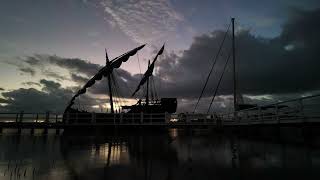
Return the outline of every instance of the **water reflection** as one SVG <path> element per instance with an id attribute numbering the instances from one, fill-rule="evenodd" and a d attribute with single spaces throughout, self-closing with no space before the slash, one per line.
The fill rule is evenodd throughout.
<path id="1" fill-rule="evenodd" d="M 18 136 L 5 134 L 0 136 L 0 179 L 44 179 L 48 180 L 59 179 L 109 179 L 157 179 L 161 180 L 180 179 L 252 179 L 260 177 L 278 179 L 285 177 L 299 177 L 318 176 L 314 170 L 320 167 L 320 151 L 311 144 L 297 145 L 282 143 L 276 143 L 243 139 L 236 136 L 228 136 L 198 131 L 184 131 L 172 130 L 168 133 L 160 133 L 119 136 L 96 137 L 56 136 L 52 135 L 46 136 L 34 136 L 26 135 Z M 292 168 L 300 170 L 291 171 Z"/>

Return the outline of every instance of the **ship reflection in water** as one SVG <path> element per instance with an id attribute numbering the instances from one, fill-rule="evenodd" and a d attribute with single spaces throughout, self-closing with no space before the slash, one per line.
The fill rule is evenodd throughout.
<path id="1" fill-rule="evenodd" d="M 183 179 L 261 179 L 308 178 L 312 177 L 319 179 L 316 169 L 320 168 L 320 149 L 310 144 L 291 144 L 248 140 L 232 136 L 222 136 L 200 132 L 187 133 L 174 130 L 168 133 L 137 135 L 97 137 L 91 137 L 83 136 L 79 137 L 50 135 L 46 136 L 27 136 L 4 135 L 0 136 L 0 179 L 44 179 L 48 180 L 59 179 L 110 179 L 114 180 L 137 179 L 154 179 L 158 180 Z"/>

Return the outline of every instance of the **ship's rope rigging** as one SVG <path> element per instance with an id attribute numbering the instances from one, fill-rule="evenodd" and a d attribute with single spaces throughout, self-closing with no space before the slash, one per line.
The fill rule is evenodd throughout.
<path id="1" fill-rule="evenodd" d="M 153 77 L 153 73 L 155 62 L 159 56 L 163 53 L 164 49 L 164 44 L 158 52 L 144 74 L 141 73 L 140 60 L 139 55 L 136 53 L 146 45 L 142 45 L 110 61 L 109 62 L 108 56 L 106 50 L 106 65 L 102 68 L 73 96 L 65 110 L 65 112 L 71 108 L 76 102 L 81 110 L 80 96 L 86 93 L 88 88 L 95 84 L 97 80 L 100 81 L 103 77 L 107 77 L 106 81 L 109 87 L 109 91 L 110 103 L 111 112 L 114 112 L 114 108 L 116 105 L 116 111 L 120 112 L 120 108 L 125 104 L 124 102 L 123 95 L 120 89 L 119 83 L 114 75 L 119 73 L 115 70 L 121 66 L 122 62 L 126 62 L 130 56 L 137 55 L 138 62 L 139 68 L 142 78 L 138 86 L 135 90 L 131 97 L 133 97 L 140 90 L 141 86 L 145 89 L 144 93 L 150 93 L 152 100 L 158 99 L 158 94 L 157 96 L 155 81 Z M 126 83 L 124 83 L 128 91 L 130 91 L 130 89 Z M 145 84 L 147 82 L 148 86 L 149 87 L 145 88 Z M 148 100 L 149 95 L 145 96 Z"/>
<path id="2" fill-rule="evenodd" d="M 231 25 L 231 23 L 229 23 L 226 31 L 224 35 L 221 43 L 220 44 L 218 51 L 215 56 L 213 60 L 213 63 L 210 70 L 205 82 L 205 83 L 202 89 L 199 97 L 195 106 L 193 113 L 195 113 L 196 110 L 203 95 L 210 78 L 211 75 L 216 64 L 217 60 L 218 59 L 225 41 Z"/>
<path id="3" fill-rule="evenodd" d="M 155 83 L 155 79 L 153 75 L 150 77 L 151 82 L 150 80 L 151 84 L 151 90 L 150 88 L 151 95 L 151 99 L 154 101 L 160 99 L 158 98 L 157 89 Z"/>
<path id="4" fill-rule="evenodd" d="M 232 53 L 232 51 L 230 51 L 226 61 L 224 65 L 223 70 L 219 79 L 217 86 L 215 87 L 213 96 L 210 103 L 209 107 L 207 111 L 207 115 L 209 113 L 214 100 L 217 94 L 218 90 L 220 86 L 220 84 L 222 80 L 224 74 L 230 58 Z"/>
<path id="5" fill-rule="evenodd" d="M 132 95 L 133 98 L 136 94 L 141 88 L 141 87 L 144 88 L 144 86 L 146 83 L 148 87 L 149 82 L 151 86 L 152 81 L 151 83 L 152 80 L 150 80 L 153 74 L 154 68 L 155 63 L 159 56 L 163 53 L 164 49 L 164 45 L 165 46 L 164 44 L 161 49 L 158 52 L 152 61 L 151 64 L 149 64 L 147 69 L 145 73 L 144 73 L 142 78 L 140 82 L 135 90 Z M 144 93 L 148 94 L 149 88 L 147 87 L 145 92 Z M 153 95 L 155 94 L 152 91 Z"/>
<path id="6" fill-rule="evenodd" d="M 140 60 L 138 52 L 137 52 L 136 56 L 137 56 L 139 71 L 142 79 L 143 75 L 141 69 Z"/>
<path id="7" fill-rule="evenodd" d="M 236 44 L 235 39 L 235 18 L 231 18 L 231 21 L 223 38 L 213 64 L 209 73 L 207 77 L 206 81 L 199 97 L 196 105 L 194 109 L 194 113 L 195 112 L 197 107 L 206 87 L 211 74 L 214 67 L 216 64 L 219 53 L 222 58 L 222 51 L 221 53 L 222 46 L 223 46 L 231 25 L 232 25 L 232 29 L 231 36 L 232 34 L 231 44 L 232 46 L 227 55 L 227 58 L 224 65 L 216 86 L 213 90 L 213 95 L 206 113 L 209 113 L 213 104 L 213 102 L 216 96 L 220 86 L 223 77 L 226 71 L 226 69 L 228 65 L 229 60 L 232 54 L 232 59 L 233 87 L 233 102 L 234 112 L 235 110 L 234 116 L 238 116 L 237 115 L 236 111 L 252 107 L 256 107 L 258 105 L 252 104 L 245 104 L 244 102 L 243 95 L 239 92 L 237 83 L 236 66 L 236 53 L 235 48 Z"/>
<path id="8" fill-rule="evenodd" d="M 120 67 L 122 63 L 128 61 L 128 60 L 130 57 L 135 55 L 138 51 L 142 49 L 145 45 L 142 45 L 117 57 L 110 61 L 109 63 L 110 64 L 103 67 L 92 77 L 89 80 L 71 99 L 68 104 L 68 105 L 65 110 L 65 112 L 69 110 L 75 103 L 76 99 L 81 95 L 86 93 L 87 89 L 96 83 L 96 81 L 100 81 L 102 78 L 110 75 L 114 69 L 116 69 Z M 107 52 L 106 55 L 107 57 Z"/>

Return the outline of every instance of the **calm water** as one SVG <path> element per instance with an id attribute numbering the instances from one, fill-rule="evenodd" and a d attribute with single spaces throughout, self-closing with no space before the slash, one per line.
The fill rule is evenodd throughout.
<path id="1" fill-rule="evenodd" d="M 59 179 L 63 180 L 76 179 L 110 179 L 114 180 L 141 179 L 169 180 L 174 179 L 271 179 L 285 179 L 289 178 L 308 179 L 320 179 L 320 149 L 304 145 L 296 145 L 281 143 L 275 143 L 259 141 L 252 141 L 235 137 L 210 134 L 203 132 L 197 132 L 187 134 L 173 130 L 169 133 L 160 133 L 141 135 L 97 137 L 80 136 L 82 137 L 50 135 L 46 136 L 38 136 L 24 135 L 20 136 L 5 134 L 0 136 L 0 179 L 39 179 L 52 180 Z"/>

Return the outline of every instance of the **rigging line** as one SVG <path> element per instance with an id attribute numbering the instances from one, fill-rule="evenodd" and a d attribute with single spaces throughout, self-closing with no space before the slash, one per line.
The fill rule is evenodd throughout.
<path id="1" fill-rule="evenodd" d="M 230 52 L 232 51 L 230 51 L 225 64 L 221 75 L 217 85 L 215 89 L 214 94 L 209 106 L 207 113 L 208 114 L 210 110 L 212 105 L 217 93 L 219 87 L 221 82 L 226 69 L 228 63 L 232 53 Z"/>
<path id="2" fill-rule="evenodd" d="M 127 82 L 124 82 L 125 85 L 129 93 L 130 92 L 133 90 L 128 86 Z M 119 77 L 120 77 L 120 73 L 119 75 L 118 71 L 115 70 L 116 76 Z M 121 93 L 121 95 L 124 95 L 121 90 L 120 86 L 119 89 Z M 127 81 L 128 81 L 128 80 L 127 79 Z"/>
<path id="3" fill-rule="evenodd" d="M 232 22 L 230 22 L 227 28 L 227 30 L 224 35 L 223 39 L 221 43 L 218 51 L 214 59 L 214 62 L 206 79 L 206 81 L 199 97 L 195 107 L 193 113 L 195 112 L 200 100 L 201 99 L 203 94 L 208 82 L 214 67 L 217 61 L 219 55 L 221 51 L 222 47 L 224 43 L 230 27 L 231 23 Z"/>
<path id="4" fill-rule="evenodd" d="M 154 97 L 152 97 L 154 101 L 155 97 L 155 93 L 154 82 L 153 76 L 150 77 L 151 81 L 151 86 L 152 96 Z"/>
<path id="5" fill-rule="evenodd" d="M 137 56 L 139 68 L 140 74 L 142 79 L 143 76 L 141 70 L 140 62 L 139 57 L 139 53 L 137 51 Z"/>
<path id="6" fill-rule="evenodd" d="M 153 92 L 152 79 L 150 75 L 149 80 L 149 89 L 151 100 L 155 99 L 154 98 Z"/>
<path id="7" fill-rule="evenodd" d="M 160 88 L 162 87 L 161 84 L 162 86 L 161 81 L 162 81 L 160 71 L 158 68 L 158 75 L 157 73 L 158 77 L 158 82 L 157 80 L 158 84 L 157 82 L 158 89 L 159 91 L 157 92 L 157 96 L 159 95 L 160 96 Z M 157 97 L 157 98 L 158 98 L 159 97 Z"/>
<path id="8" fill-rule="evenodd" d="M 108 104 L 110 104 L 110 109 L 107 109 L 109 108 L 106 106 L 105 110 L 106 108 L 106 112 L 109 112 L 109 110 L 110 110 L 110 111 L 110 113 L 112 108 L 110 103 L 111 103 L 110 95 L 110 91 L 108 90 L 109 97 L 109 101 Z M 107 88 L 109 88 L 109 78 L 105 78 Z M 112 89 L 112 85 L 111 88 L 111 92 L 113 95 Z M 111 85 L 112 80 L 110 83 Z M 112 75 L 112 70 L 111 73 Z"/>
<path id="9" fill-rule="evenodd" d="M 116 88 L 117 86 L 118 92 L 117 90 L 118 95 L 117 93 L 119 99 L 120 105 L 120 106 L 123 105 L 123 101 L 122 103 L 123 98 L 123 94 L 118 81 L 116 77 L 114 75 L 114 83 Z M 117 71 L 116 72 L 118 75 Z"/>
<path id="10" fill-rule="evenodd" d="M 114 82 L 113 70 L 112 73 L 110 75 L 110 84 L 112 84 L 111 89 L 111 91 L 113 95 L 113 107 L 115 110 L 115 106 L 117 105 L 117 100 L 116 95 L 117 97 L 116 93 L 117 95 L 117 88 Z"/>
<path id="11" fill-rule="evenodd" d="M 119 96 L 120 94 L 119 98 L 121 98 L 122 92 L 118 82 L 116 76 L 115 77 L 113 73 L 112 75 L 112 81 L 114 85 L 115 89 L 115 91 Z M 119 75 L 116 70 L 115 72 L 117 75 L 118 76 Z"/>
<path id="12" fill-rule="evenodd" d="M 155 79 L 153 75 L 152 78 L 152 79 L 154 91 L 155 98 L 157 101 L 158 97 L 156 85 L 156 79 L 155 81 L 156 77 Z"/>
<path id="13" fill-rule="evenodd" d="M 155 88 L 154 84 L 154 80 L 153 76 L 150 77 L 151 81 L 151 90 L 152 96 L 152 100 L 155 100 L 155 90 L 154 86 Z"/>
<path id="14" fill-rule="evenodd" d="M 113 88 L 114 86 L 115 98 L 117 107 L 120 107 L 122 104 L 121 99 L 122 101 L 121 96 L 121 92 L 117 81 L 115 76 L 113 75 L 115 74 L 112 74 L 111 78 L 114 85 Z"/>

